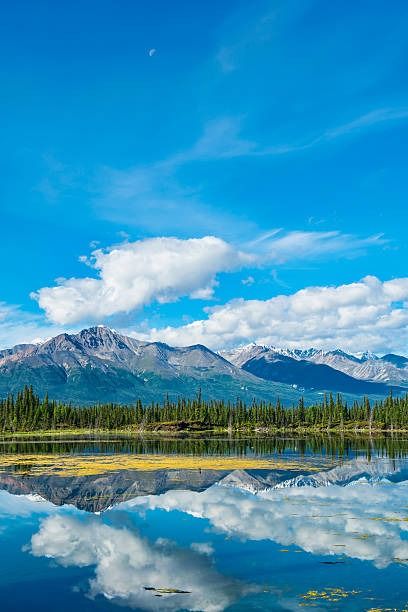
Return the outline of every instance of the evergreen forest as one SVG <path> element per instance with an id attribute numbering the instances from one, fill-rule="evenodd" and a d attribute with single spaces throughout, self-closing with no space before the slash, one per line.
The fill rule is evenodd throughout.
<path id="1" fill-rule="evenodd" d="M 47 393 L 42 400 L 32 388 L 26 385 L 22 391 L 0 400 L 0 432 L 18 432 L 73 429 L 96 430 L 160 430 L 161 426 L 171 429 L 171 425 L 178 425 L 179 429 L 194 430 L 208 430 L 215 429 L 234 430 L 260 428 L 271 430 L 300 429 L 332 430 L 373 429 L 390 431 L 408 429 L 408 394 L 403 397 L 393 397 L 392 393 L 384 400 L 372 402 L 367 398 L 349 403 L 343 400 L 341 394 L 324 396 L 321 402 L 306 406 L 302 397 L 292 406 L 283 406 L 278 397 L 275 403 L 255 400 L 249 405 L 238 397 L 235 402 L 203 399 L 200 391 L 195 398 L 181 397 L 174 401 L 168 399 L 146 405 L 139 400 L 132 404 L 99 403 L 88 406 L 78 406 L 50 399 Z"/>

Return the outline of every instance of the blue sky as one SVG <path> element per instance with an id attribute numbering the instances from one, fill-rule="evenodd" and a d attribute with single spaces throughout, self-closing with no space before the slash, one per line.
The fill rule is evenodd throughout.
<path id="1" fill-rule="evenodd" d="M 404 1 L 336 2 L 286 0 L 265 2 L 67 2 L 20 2 L 4 7 L 0 25 L 1 79 L 1 231 L 2 289 L 0 312 L 0 346 L 4 346 L 94 324 L 107 324 L 143 339 L 162 339 L 176 345 L 203 342 L 217 349 L 254 340 L 289 346 L 343 347 L 348 350 L 408 351 L 406 204 L 406 142 L 408 134 L 407 38 L 408 5 Z"/>

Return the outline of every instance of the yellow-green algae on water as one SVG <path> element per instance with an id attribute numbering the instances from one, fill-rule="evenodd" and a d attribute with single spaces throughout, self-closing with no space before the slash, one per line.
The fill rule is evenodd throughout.
<path id="1" fill-rule="evenodd" d="M 359 590 L 353 590 L 347 591 L 342 588 L 326 587 L 325 590 L 320 591 L 314 590 L 309 590 L 304 594 L 297 596 L 303 600 L 307 600 L 316 601 L 320 603 L 327 602 L 338 602 L 345 598 L 363 593 Z M 299 605 L 300 606 L 314 605 L 307 602 L 300 602 Z"/>
<path id="2" fill-rule="evenodd" d="M 138 470 L 142 471 L 192 469 L 215 470 L 257 469 L 291 471 L 306 470 L 310 472 L 334 467 L 335 463 L 332 459 L 318 458 L 297 459 L 292 457 L 286 460 L 265 457 L 207 456 L 163 455 L 136 455 L 130 454 L 90 456 L 86 455 L 18 454 L 9 454 L 0 456 L 0 473 L 16 469 L 37 475 L 80 476 L 95 475 L 124 470 Z"/>

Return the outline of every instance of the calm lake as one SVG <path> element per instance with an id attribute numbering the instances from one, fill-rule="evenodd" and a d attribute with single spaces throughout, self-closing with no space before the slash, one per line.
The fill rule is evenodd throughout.
<path id="1" fill-rule="evenodd" d="M 334 437 L 282 438 L 111 438 L 0 439 L 0 605 L 3 612 L 26 610 L 91 611 L 95 610 L 198 611 L 299 610 L 310 607 L 319 610 L 375 611 L 408 609 L 408 438 L 343 439 Z"/>

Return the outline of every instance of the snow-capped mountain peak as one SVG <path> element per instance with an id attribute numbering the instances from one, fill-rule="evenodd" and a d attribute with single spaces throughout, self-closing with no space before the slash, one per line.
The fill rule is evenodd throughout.
<path id="1" fill-rule="evenodd" d="M 305 361 L 330 367 L 356 379 L 371 382 L 384 383 L 389 385 L 408 386 L 408 359 L 399 355 L 390 354 L 380 357 L 368 350 L 355 354 L 348 353 L 340 348 L 326 351 L 321 349 L 312 348 L 306 349 L 291 349 L 253 343 L 233 350 L 219 352 L 223 357 L 239 367 L 246 369 L 249 361 L 263 357 L 269 361 L 281 357 L 288 358 L 298 361 Z"/>

